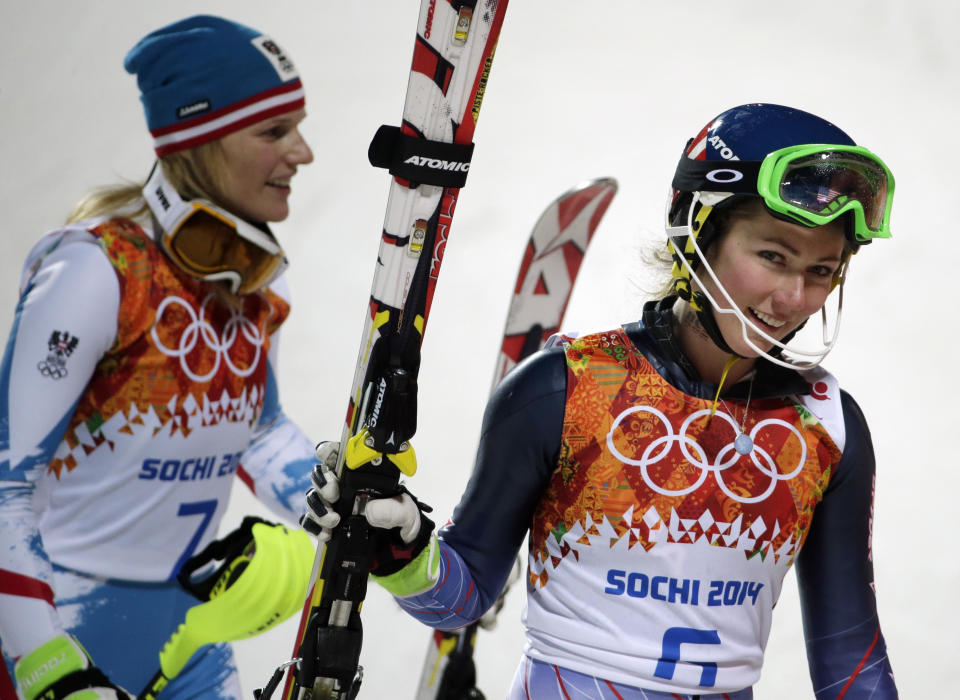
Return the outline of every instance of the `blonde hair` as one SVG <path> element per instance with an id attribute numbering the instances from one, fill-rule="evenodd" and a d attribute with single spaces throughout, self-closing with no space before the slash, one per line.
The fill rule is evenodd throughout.
<path id="1" fill-rule="evenodd" d="M 172 153 L 158 159 L 169 182 L 185 200 L 204 199 L 218 201 L 217 193 L 223 191 L 223 177 L 225 162 L 221 142 L 218 140 L 202 144 L 194 148 Z M 136 219 L 149 214 L 149 208 L 141 193 L 145 183 L 126 182 L 93 189 L 77 203 L 67 219 L 67 224 L 102 216 L 117 215 Z M 218 300 L 235 311 L 242 308 L 242 297 L 232 294 L 224 284 L 212 282 L 211 287 Z"/>
<path id="2" fill-rule="evenodd" d="M 224 159 L 221 142 L 217 140 L 189 149 L 168 154 L 160 159 L 160 163 L 168 180 L 184 199 L 208 199 L 216 201 L 218 193 L 222 191 Z M 127 182 L 94 188 L 77 203 L 66 220 L 67 224 L 97 217 L 115 214 L 136 218 L 146 215 L 149 210 L 141 192 L 145 183 Z"/>
<path id="3" fill-rule="evenodd" d="M 665 241 L 660 240 L 653 242 L 649 242 L 640 249 L 640 258 L 651 279 L 652 287 L 645 286 L 642 290 L 649 299 L 658 300 L 666 297 L 674 293 L 674 285 L 672 270 L 674 261 L 668 249 Z"/>

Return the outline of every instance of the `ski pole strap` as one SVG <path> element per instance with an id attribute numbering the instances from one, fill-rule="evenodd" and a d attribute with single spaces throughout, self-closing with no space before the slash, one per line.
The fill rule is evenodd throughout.
<path id="1" fill-rule="evenodd" d="M 399 127 L 383 125 L 377 131 L 368 149 L 368 159 L 373 166 L 385 168 L 396 177 L 420 184 L 459 188 L 464 186 L 469 170 L 474 144 L 459 144 L 428 140 L 403 133 Z"/>
<path id="2" fill-rule="evenodd" d="M 170 679 L 166 677 L 161 669 L 157 671 L 137 697 L 137 700 L 155 700 L 160 693 L 169 684 Z"/>
<path id="3" fill-rule="evenodd" d="M 271 526 L 275 524 L 254 516 L 246 516 L 240 526 L 224 538 L 210 542 L 206 548 L 183 563 L 177 577 L 178 581 L 183 588 L 202 602 L 210 600 L 215 588 L 219 591 L 232 585 L 247 566 L 252 555 L 251 546 L 254 541 L 252 529 L 255 524 L 261 523 Z M 219 567 L 211 574 L 199 581 L 193 580 L 192 576 L 196 571 L 217 560 L 222 561 Z"/>
<path id="4" fill-rule="evenodd" d="M 299 665 L 300 659 L 294 659 L 284 663 L 277 667 L 270 679 L 264 688 L 260 689 L 254 689 L 253 693 L 255 700 L 270 700 L 273 693 L 282 680 L 284 675 L 289 667 L 295 665 Z"/>

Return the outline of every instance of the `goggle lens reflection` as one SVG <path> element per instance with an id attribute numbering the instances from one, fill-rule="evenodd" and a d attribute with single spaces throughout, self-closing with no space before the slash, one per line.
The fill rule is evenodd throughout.
<path id="1" fill-rule="evenodd" d="M 850 201 L 858 201 L 862 207 L 866 226 L 870 231 L 877 232 L 882 228 L 887 203 L 888 181 L 885 170 L 875 161 L 857 154 L 837 151 L 821 153 L 795 160 L 788 165 L 781 178 L 778 195 L 786 203 L 808 212 L 827 217 L 837 213 Z"/>

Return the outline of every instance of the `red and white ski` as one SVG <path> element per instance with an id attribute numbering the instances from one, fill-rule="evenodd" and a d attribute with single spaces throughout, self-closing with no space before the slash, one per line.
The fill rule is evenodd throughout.
<path id="1" fill-rule="evenodd" d="M 617 191 L 617 181 L 611 178 L 602 178 L 581 183 L 558 197 L 543 212 L 533 227 L 516 280 L 493 380 L 494 388 L 515 365 L 541 348 L 545 341 L 560 327 L 586 251 L 603 216 Z M 415 700 L 482 700 L 483 695 L 476 686 L 476 672 L 473 655 L 479 623 L 476 622 L 458 631 L 432 631 Z M 496 606 L 502 605 L 502 595 Z"/>
<path id="2" fill-rule="evenodd" d="M 546 340 L 559 329 L 587 248 L 617 189 L 617 181 L 611 178 L 602 178 L 581 183 L 558 197 L 542 213 L 531 232 L 516 280 L 513 298 L 510 305 L 493 382 L 493 387 L 521 360 L 539 349 Z"/>
<path id="3" fill-rule="evenodd" d="M 420 349 L 460 187 L 465 183 L 473 147 L 473 138 L 508 0 L 421 0 L 411 69 L 400 127 L 381 127 L 369 149 L 370 162 L 393 174 L 369 303 L 343 432 L 337 473 L 342 493 L 336 507 L 341 519 L 329 542 L 318 547 L 307 600 L 302 614 L 292 660 L 281 667 L 258 697 L 266 700 L 276 688 L 285 667 L 290 667 L 282 698 L 286 700 L 346 700 L 356 696 L 363 675 L 359 662 L 362 639 L 360 609 L 365 597 L 370 563 L 369 526 L 362 514 L 366 500 L 396 494 L 401 473 L 411 476 L 417 465 L 409 441 L 416 429 L 416 385 L 420 362 Z"/>

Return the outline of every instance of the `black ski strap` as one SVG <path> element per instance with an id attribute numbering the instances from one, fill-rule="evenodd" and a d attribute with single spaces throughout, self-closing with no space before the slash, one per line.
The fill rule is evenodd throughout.
<path id="1" fill-rule="evenodd" d="M 368 149 L 368 159 L 373 166 L 387 169 L 394 176 L 419 184 L 459 188 L 464 186 L 469 170 L 474 144 L 459 144 L 434 141 L 406 134 L 398 127 L 383 125 L 377 131 Z"/>
<path id="2" fill-rule="evenodd" d="M 209 601 L 211 592 L 225 574 L 229 577 L 223 583 L 225 587 L 229 587 L 246 567 L 247 561 L 236 562 L 253 542 L 252 526 L 261 522 L 273 526 L 271 522 L 255 516 L 246 516 L 239 527 L 221 539 L 212 541 L 200 552 L 183 563 L 177 575 L 177 580 L 184 589 L 203 602 Z M 215 561 L 222 562 L 215 571 L 198 581 L 191 576 L 199 569 Z"/>

